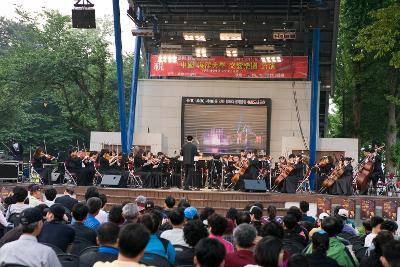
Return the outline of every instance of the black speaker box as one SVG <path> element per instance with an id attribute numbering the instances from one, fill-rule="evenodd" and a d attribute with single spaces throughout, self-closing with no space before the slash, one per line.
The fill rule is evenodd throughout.
<path id="1" fill-rule="evenodd" d="M 93 9 L 73 9 L 72 12 L 72 24 L 73 28 L 85 28 L 89 29 L 92 28 L 96 28 L 95 14 L 95 10 Z"/>
<path id="2" fill-rule="evenodd" d="M 126 183 L 125 183 L 122 175 L 120 174 L 107 174 L 103 175 L 100 185 L 100 186 L 107 187 L 125 187 Z"/>
<path id="3" fill-rule="evenodd" d="M 0 179 L 18 179 L 19 175 L 19 166 L 18 162 L 1 162 L 0 165 Z"/>
<path id="4" fill-rule="evenodd" d="M 317 7 L 319 8 L 308 8 L 305 13 L 304 19 L 305 25 L 308 28 L 325 28 L 329 26 L 330 20 L 330 13 L 329 9 L 325 8 Z"/>
<path id="5" fill-rule="evenodd" d="M 258 180 L 244 179 L 244 183 L 245 191 L 248 192 L 266 192 L 266 185 L 265 180 Z"/>

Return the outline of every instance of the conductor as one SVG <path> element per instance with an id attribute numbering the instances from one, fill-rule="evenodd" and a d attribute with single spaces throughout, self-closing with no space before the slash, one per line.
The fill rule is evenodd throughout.
<path id="1" fill-rule="evenodd" d="M 189 190 L 189 185 L 193 186 L 194 178 L 194 158 L 197 154 L 197 147 L 192 143 L 193 141 L 193 136 L 187 136 L 187 143 L 183 145 L 181 152 L 181 154 L 183 157 L 183 161 L 184 169 L 185 173 L 184 190 Z"/>

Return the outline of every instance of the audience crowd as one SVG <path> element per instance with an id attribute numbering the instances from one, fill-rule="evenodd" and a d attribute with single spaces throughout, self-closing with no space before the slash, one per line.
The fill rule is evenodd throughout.
<path id="1" fill-rule="evenodd" d="M 0 266 L 56 267 L 61 266 L 99 267 L 116 266 L 147 266 L 246 267 L 338 267 L 400 267 L 400 243 L 397 239 L 398 226 L 396 222 L 376 216 L 364 221 L 358 229 L 349 218 L 349 212 L 341 206 L 336 207 L 332 214 L 322 213 L 315 218 L 307 214 L 310 205 L 303 200 L 300 204 L 300 208 L 291 206 L 283 217 L 278 217 L 276 207 L 270 206 L 265 209 L 261 203 L 254 203 L 239 211 L 231 207 L 226 214 L 217 214 L 213 208 L 207 207 L 199 211 L 186 199 L 175 200 L 172 196 L 168 196 L 163 207 L 157 206 L 143 195 L 119 205 L 114 205 L 106 212 L 107 197 L 99 192 L 96 187 L 88 187 L 83 201 L 76 201 L 74 187 L 67 187 L 63 195 L 59 196 L 54 188 L 43 189 L 38 185 L 34 184 L 27 187 L 15 186 L 9 196 L 3 199 L 0 208 Z"/>

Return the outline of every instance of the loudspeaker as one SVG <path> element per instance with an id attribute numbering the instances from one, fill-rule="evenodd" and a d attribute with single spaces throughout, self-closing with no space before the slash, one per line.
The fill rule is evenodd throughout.
<path id="1" fill-rule="evenodd" d="M 0 163 L 0 179 L 18 179 L 19 175 L 19 162 L 17 161 L 5 161 Z"/>
<path id="2" fill-rule="evenodd" d="M 258 180 L 244 179 L 244 187 L 246 192 L 266 192 L 266 185 L 265 180 Z"/>
<path id="3" fill-rule="evenodd" d="M 126 180 L 123 175 L 119 174 L 106 174 L 104 175 L 103 176 L 100 185 L 100 186 L 117 187 L 126 187 L 126 183 L 124 181 Z"/>
<path id="4" fill-rule="evenodd" d="M 73 28 L 85 28 L 89 29 L 92 28 L 96 28 L 95 14 L 95 10 L 93 9 L 73 9 L 72 12 L 72 24 Z"/>
<path id="5" fill-rule="evenodd" d="M 305 13 L 304 19 L 305 25 L 308 28 L 325 28 L 329 26 L 330 20 L 330 10 L 327 8 L 316 7 L 318 8 L 308 8 Z"/>

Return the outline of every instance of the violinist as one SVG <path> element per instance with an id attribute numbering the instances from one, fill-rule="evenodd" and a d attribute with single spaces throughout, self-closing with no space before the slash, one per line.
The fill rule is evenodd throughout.
<path id="1" fill-rule="evenodd" d="M 283 183 L 282 189 L 282 193 L 296 193 L 296 190 L 298 186 L 298 181 L 304 178 L 304 171 L 306 168 L 305 164 L 302 161 L 302 157 L 303 156 L 299 155 L 290 154 L 288 160 L 288 165 L 290 165 L 294 166 L 295 170 L 294 169 L 293 173 L 286 177 Z"/>
<path id="2" fill-rule="evenodd" d="M 35 151 L 33 155 L 33 159 L 32 166 L 35 171 L 39 174 L 42 179 L 44 183 L 47 183 L 47 178 L 45 174 L 44 163 L 52 163 L 50 162 L 56 158 L 52 156 L 45 153 L 45 152 L 42 147 L 38 147 Z"/>
<path id="3" fill-rule="evenodd" d="M 98 159 L 99 169 L 100 172 L 102 173 L 106 173 L 110 171 L 111 170 L 110 161 L 112 159 L 110 153 L 108 149 L 102 149 L 100 152 Z"/>
<path id="4" fill-rule="evenodd" d="M 342 166 L 338 166 L 344 168 L 344 172 L 336 181 L 330 189 L 329 187 L 329 193 L 333 195 L 352 195 L 353 193 L 353 168 L 351 164 L 353 158 L 349 157 L 345 157 L 345 158 L 340 160 L 338 164 Z"/>
<path id="5" fill-rule="evenodd" d="M 316 167 L 316 171 L 317 175 L 316 180 L 316 191 L 318 191 L 321 189 L 323 181 L 325 180 L 334 168 L 333 160 L 331 156 L 323 156 L 320 161 L 315 167 Z"/>
<path id="6" fill-rule="evenodd" d="M 95 173 L 96 173 L 95 160 L 97 157 L 97 152 L 87 152 L 81 151 L 80 153 L 78 152 L 82 161 L 82 167 L 80 171 L 79 178 L 77 182 L 78 185 L 84 186 L 88 186 L 94 183 L 93 182 L 93 181 Z"/>
<path id="7" fill-rule="evenodd" d="M 148 167 L 146 167 L 148 164 L 148 159 L 143 149 L 139 148 L 141 149 L 136 150 L 136 152 L 134 156 L 134 166 L 135 174 L 140 175 L 143 182 L 143 187 L 148 187 L 150 183 L 150 178 L 151 174 L 148 171 Z"/>

